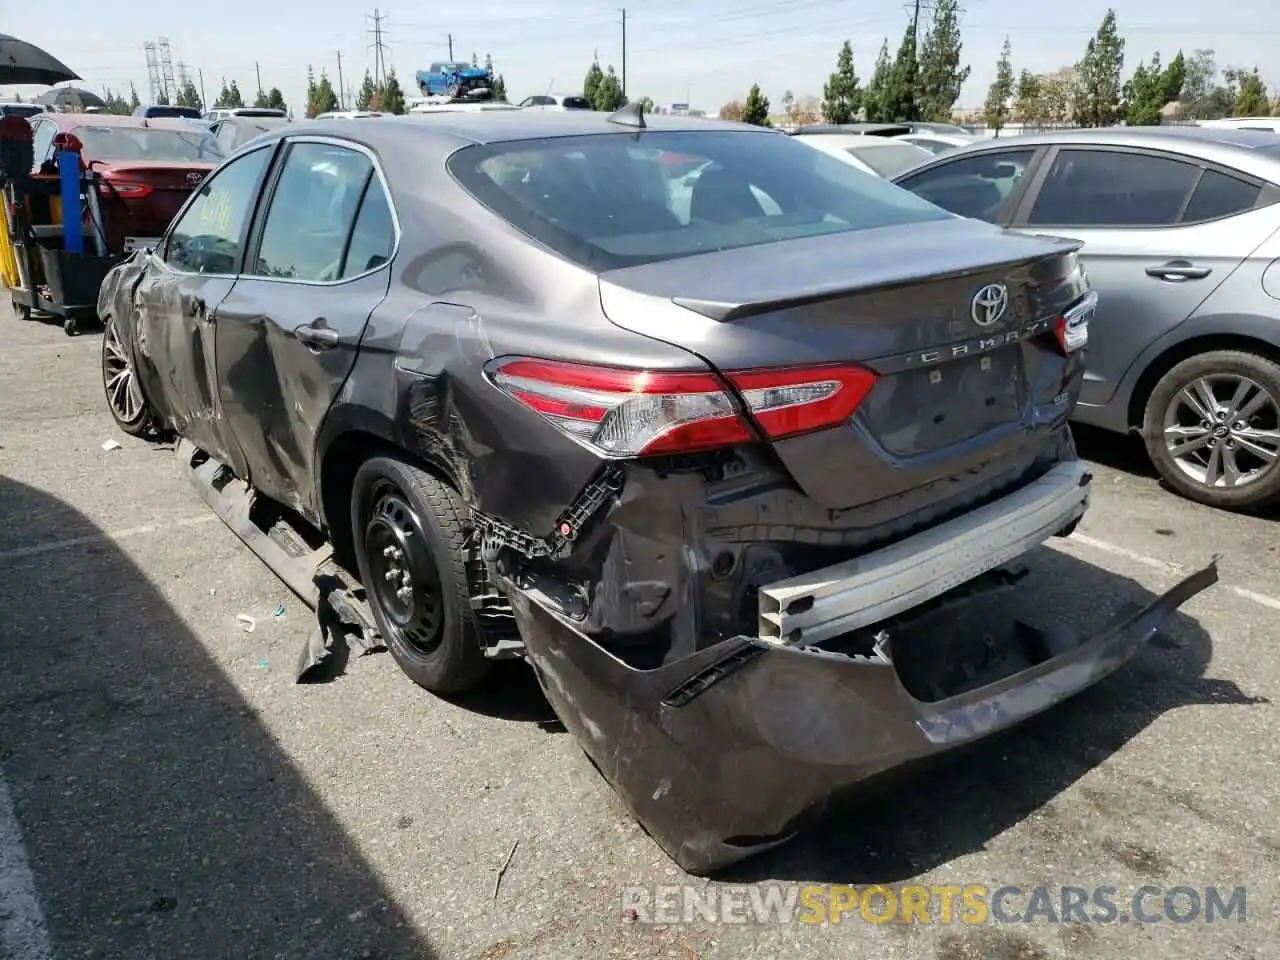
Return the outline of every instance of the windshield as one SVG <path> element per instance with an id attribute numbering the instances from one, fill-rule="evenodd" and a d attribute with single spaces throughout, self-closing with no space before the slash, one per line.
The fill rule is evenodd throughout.
<path id="1" fill-rule="evenodd" d="M 222 159 L 223 152 L 211 132 L 194 129 L 190 131 L 110 125 L 76 127 L 73 132 L 83 145 L 83 153 L 88 159 L 187 163 L 215 163 Z"/>
<path id="2" fill-rule="evenodd" d="M 768 132 L 706 131 L 637 133 L 556 138 L 467 146 L 452 154 L 448 168 L 469 192 L 503 219 L 560 254 L 590 269 L 604 270 L 812 236 L 945 219 L 950 215 L 907 191 L 786 136 Z M 671 153 L 680 157 L 677 163 L 662 162 Z"/>
<path id="3" fill-rule="evenodd" d="M 145 115 L 150 118 L 187 118 L 198 119 L 202 118 L 199 111 L 193 108 L 178 106 L 159 105 L 147 107 Z"/>
<path id="4" fill-rule="evenodd" d="M 846 151 L 859 159 L 882 177 L 890 178 L 919 164 L 929 158 L 929 153 L 921 148 L 909 143 L 886 145 L 882 141 L 872 146 L 849 146 Z"/>

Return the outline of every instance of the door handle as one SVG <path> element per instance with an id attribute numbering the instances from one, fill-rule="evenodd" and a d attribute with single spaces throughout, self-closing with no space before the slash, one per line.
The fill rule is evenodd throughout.
<path id="1" fill-rule="evenodd" d="M 1176 260 L 1157 266 L 1146 267 L 1146 275 L 1159 279 L 1172 282 L 1179 282 L 1190 280 L 1205 279 L 1212 272 L 1210 268 L 1198 267 L 1185 260 Z"/>
<path id="2" fill-rule="evenodd" d="M 296 328 L 294 333 L 298 341 L 316 349 L 328 349 L 337 346 L 341 340 L 337 331 L 327 327 L 316 325 L 324 321 L 318 320 L 311 324 L 303 325 Z"/>

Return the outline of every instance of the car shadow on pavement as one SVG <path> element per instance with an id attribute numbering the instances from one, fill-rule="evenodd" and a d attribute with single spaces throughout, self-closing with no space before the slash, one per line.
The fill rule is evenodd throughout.
<path id="1" fill-rule="evenodd" d="M 408 920 L 335 819 L 214 661 L 142 571 L 84 515 L 46 493 L 0 476 L 0 565 L 8 624 L 0 689 L 0 764 L 8 781 L 56 955 L 113 958 L 334 958 L 432 958 L 437 953 Z M 42 552 L 31 545 L 74 540 L 71 548 Z"/>
<path id="2" fill-rule="evenodd" d="M 902 882 L 984 848 L 992 839 L 1036 813 L 1045 814 L 1049 843 L 1073 845 L 1087 832 L 1097 833 L 1097 823 L 1056 823 L 1050 802 L 1169 711 L 1192 705 L 1242 706 L 1265 702 L 1246 696 L 1234 682 L 1204 676 L 1213 653 L 1210 636 L 1193 617 L 1177 611 L 1157 636 L 1116 673 L 1064 703 L 992 739 L 887 780 L 845 802 L 790 843 L 731 868 L 716 879 L 743 882 L 771 879 L 853 884 Z M 1044 547 L 1034 554 L 1033 573 L 1015 595 L 1021 605 L 1008 612 L 1034 622 L 1058 618 L 1088 636 L 1126 600 L 1146 605 L 1156 596 L 1137 583 Z M 1115 803 L 1139 807 L 1154 785 L 1133 783 Z"/>
<path id="3" fill-rule="evenodd" d="M 1080 457 L 1129 474 L 1149 479 L 1158 479 L 1158 474 L 1147 455 L 1142 439 L 1135 434 L 1120 434 L 1087 425 L 1072 423 L 1071 428 Z"/>

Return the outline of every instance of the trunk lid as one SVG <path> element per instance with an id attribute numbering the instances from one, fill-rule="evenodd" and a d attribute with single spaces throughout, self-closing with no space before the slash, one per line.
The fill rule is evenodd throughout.
<path id="1" fill-rule="evenodd" d="M 989 474 L 993 461 L 1025 462 L 1031 446 L 1047 444 L 1064 421 L 1083 371 L 1079 353 L 1064 357 L 1053 335 L 1053 323 L 1087 289 L 1075 266 L 1076 242 L 1015 234 L 960 218 L 747 247 L 606 272 L 600 276 L 603 311 L 615 325 L 686 348 L 720 371 L 856 361 L 880 377 L 853 417 L 837 427 L 773 442 L 773 451 L 809 497 L 834 510 L 853 507 L 935 484 L 940 498 L 955 494 L 967 475 Z M 1007 309 L 992 321 L 974 302 L 978 293 L 994 283 L 1007 289 Z"/>
<path id="2" fill-rule="evenodd" d="M 214 168 L 212 163 L 149 161 L 91 161 L 89 166 L 110 184 L 101 190 L 110 213 L 122 213 L 129 222 L 126 227 L 130 233 L 141 236 L 157 236 L 164 230 L 193 190 L 197 188 Z M 117 205 L 122 203 L 125 209 L 121 212 Z"/>

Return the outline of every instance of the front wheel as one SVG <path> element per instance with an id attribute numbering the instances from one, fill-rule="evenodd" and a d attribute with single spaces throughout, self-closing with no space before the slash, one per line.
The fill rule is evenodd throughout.
<path id="1" fill-rule="evenodd" d="M 1181 361 L 1160 379 L 1147 402 L 1142 431 L 1149 457 L 1168 486 L 1189 499 L 1223 509 L 1253 509 L 1280 499 L 1280 365 L 1265 357 L 1242 351 L 1212 351 Z"/>
<path id="2" fill-rule="evenodd" d="M 126 433 L 135 437 L 143 437 L 151 430 L 151 417 L 137 377 L 131 357 L 124 343 L 120 340 L 116 323 L 112 317 L 104 318 L 101 361 L 104 390 L 108 408 L 117 424 Z"/>
<path id="3" fill-rule="evenodd" d="M 470 600 L 465 564 L 466 535 L 462 519 L 466 512 L 456 493 L 435 478 L 398 459 L 377 456 L 363 463 L 354 480 L 351 517 L 358 567 L 376 621 L 390 653 L 409 679 L 436 694 L 456 694 L 475 686 L 488 672 L 491 662 L 485 657 Z"/>

